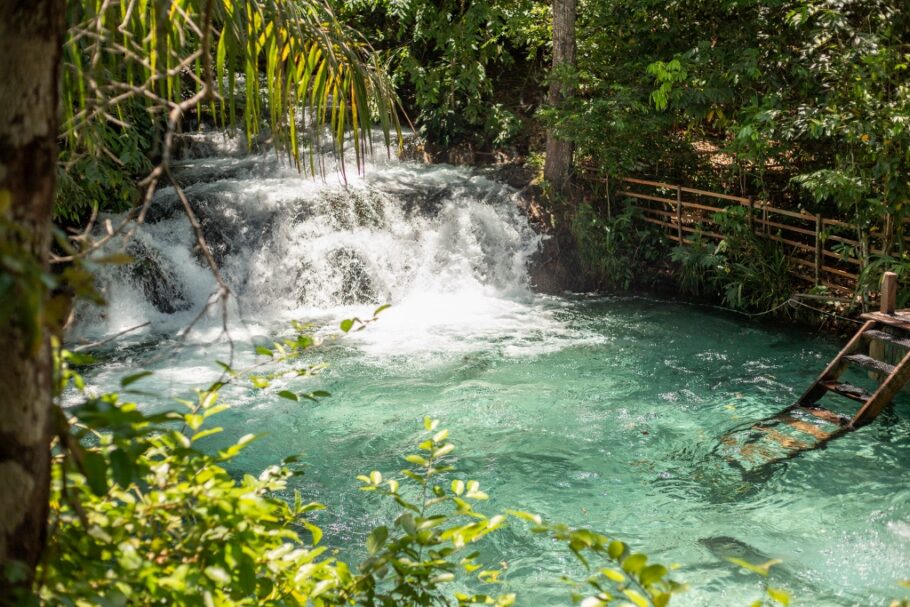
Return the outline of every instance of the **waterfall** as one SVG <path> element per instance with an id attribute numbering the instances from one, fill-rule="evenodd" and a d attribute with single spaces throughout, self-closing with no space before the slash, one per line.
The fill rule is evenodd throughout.
<path id="1" fill-rule="evenodd" d="M 514 190 L 466 168 L 380 159 L 369 162 L 364 176 L 350 175 L 344 183 L 336 173 L 314 178 L 299 173 L 271 153 L 251 154 L 218 133 L 191 136 L 175 173 L 198 218 L 210 250 L 233 294 L 231 313 L 235 319 L 264 326 L 294 318 L 337 318 L 366 311 L 387 303 L 407 310 L 411 321 L 418 315 L 483 323 L 530 296 L 527 266 L 540 241 L 512 200 Z M 216 288 L 173 187 L 157 190 L 145 223 L 127 247 L 135 263 L 101 270 L 98 283 L 109 304 L 101 309 L 81 308 L 73 334 L 80 337 L 108 335 L 150 320 L 149 333 L 174 333 L 200 313 Z"/>

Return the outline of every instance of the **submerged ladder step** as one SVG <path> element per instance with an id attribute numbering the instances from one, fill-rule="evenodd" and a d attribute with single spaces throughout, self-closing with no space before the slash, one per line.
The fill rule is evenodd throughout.
<path id="1" fill-rule="evenodd" d="M 895 367 L 871 357 L 863 354 L 851 354 L 843 357 L 844 359 L 873 372 L 879 373 L 886 376 L 890 375 L 894 372 Z"/>
<path id="2" fill-rule="evenodd" d="M 845 383 L 830 380 L 820 382 L 826 389 L 830 391 L 859 402 L 865 402 L 873 395 L 866 390 L 860 387 Z"/>
<path id="3" fill-rule="evenodd" d="M 869 339 L 895 344 L 895 345 L 910 349 L 910 339 L 903 339 L 895 335 L 883 331 L 873 330 L 869 330 L 864 333 L 864 336 Z"/>
<path id="4" fill-rule="evenodd" d="M 809 448 L 811 446 L 804 442 L 794 438 L 792 438 L 770 427 L 757 424 L 752 428 L 766 434 L 767 437 L 781 445 L 788 450 L 801 450 Z"/>
<path id="5" fill-rule="evenodd" d="M 781 421 L 801 433 L 810 435 L 819 440 L 827 440 L 831 435 L 817 426 L 811 423 L 788 416 L 781 416 Z"/>
<path id="6" fill-rule="evenodd" d="M 820 407 L 804 406 L 800 406 L 797 410 L 805 412 L 827 422 L 842 426 L 849 422 L 851 418 Z"/>

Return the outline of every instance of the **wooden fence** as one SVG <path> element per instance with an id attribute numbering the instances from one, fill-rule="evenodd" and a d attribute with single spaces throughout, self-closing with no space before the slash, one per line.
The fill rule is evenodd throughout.
<path id="1" fill-rule="evenodd" d="M 694 238 L 717 242 L 723 239 L 714 216 L 732 206 L 744 206 L 747 221 L 756 234 L 781 244 L 790 262 L 790 271 L 798 278 L 815 285 L 824 285 L 839 291 L 854 291 L 860 273 L 868 262 L 870 254 L 882 254 L 885 246 L 881 235 L 887 232 L 886 227 L 863 231 L 856 226 L 837 219 L 776 208 L 767 203 L 748 198 L 642 179 L 626 178 L 619 180 L 617 196 L 624 198 L 641 213 L 641 220 L 664 228 L 669 239 L 682 244 L 692 244 Z"/>

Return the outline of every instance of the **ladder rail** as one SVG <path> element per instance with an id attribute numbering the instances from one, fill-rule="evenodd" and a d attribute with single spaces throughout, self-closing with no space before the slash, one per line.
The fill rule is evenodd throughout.
<path id="1" fill-rule="evenodd" d="M 859 427 L 872 421 L 892 400 L 896 394 L 910 378 L 910 352 L 907 352 L 899 363 L 857 413 L 850 424 L 851 428 Z"/>
<path id="2" fill-rule="evenodd" d="M 910 332 L 910 310 L 895 311 L 897 274 L 886 271 L 882 280 L 880 311 L 863 314 L 862 318 L 866 321 L 796 402 L 776 415 L 752 424 L 748 431 L 754 437 L 756 433 L 782 446 L 787 452 L 782 456 L 761 448 L 761 441 L 751 437 L 739 447 L 740 455 L 753 464 L 756 455 L 767 460 L 747 473 L 759 471 L 772 464 L 788 460 L 805 451 L 824 447 L 831 440 L 873 421 L 910 379 L 910 340 L 905 335 Z M 850 362 L 871 370 L 879 377 L 879 384 L 872 394 L 862 388 L 838 381 Z M 816 406 L 817 401 L 830 391 L 863 404 L 853 418 Z M 907 349 L 896 366 L 884 362 L 884 346 L 887 342 Z M 833 430 L 827 431 L 797 414 L 791 415 L 797 410 L 836 426 Z M 780 432 L 788 427 L 803 437 L 815 439 L 814 443 Z M 722 444 L 732 446 L 737 444 L 733 431 L 721 440 Z M 875 330 L 879 324 L 902 332 L 903 336 L 887 331 Z M 862 353 L 861 348 L 865 342 L 869 343 L 869 355 Z M 735 463 L 743 470 L 743 466 L 731 457 L 727 460 Z"/>
<path id="3" fill-rule="evenodd" d="M 828 390 L 821 383 L 827 380 L 836 379 L 843 367 L 844 357 L 851 354 L 862 344 L 864 333 L 874 327 L 879 322 L 875 320 L 867 320 L 853 337 L 834 358 L 800 398 L 787 409 L 790 410 L 804 406 L 812 405 L 822 397 Z"/>

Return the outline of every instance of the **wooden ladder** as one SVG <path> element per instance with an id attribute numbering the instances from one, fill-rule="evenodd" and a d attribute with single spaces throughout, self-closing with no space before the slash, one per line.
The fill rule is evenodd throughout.
<path id="1" fill-rule="evenodd" d="M 740 444 L 733 433 L 726 435 L 720 442 L 731 447 L 735 446 L 743 460 L 753 464 L 757 458 L 761 464 L 794 457 L 800 452 L 821 447 L 830 440 L 872 422 L 892 400 L 896 394 L 910 379 L 910 311 L 895 311 L 896 289 L 896 274 L 886 272 L 882 285 L 882 303 L 880 311 L 861 315 L 865 322 L 859 330 L 794 404 L 778 414 L 750 425 L 746 432 L 749 438 Z M 864 389 L 841 381 L 841 376 L 853 364 L 868 371 L 878 379 L 880 385 L 871 393 Z M 817 403 L 828 392 L 861 403 L 852 417 L 820 407 Z M 885 351 L 885 344 L 891 344 L 906 351 L 895 366 L 880 360 Z M 764 439 L 769 439 L 778 445 L 774 450 L 763 445 Z"/>

